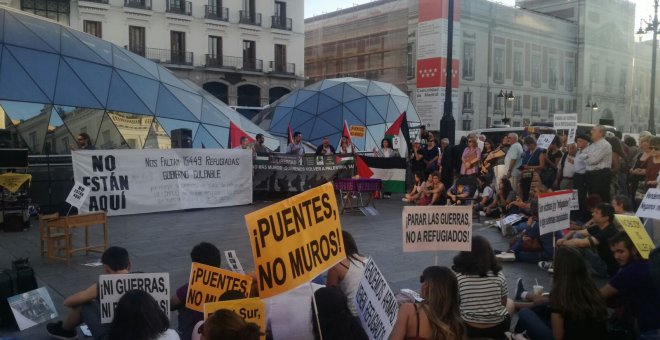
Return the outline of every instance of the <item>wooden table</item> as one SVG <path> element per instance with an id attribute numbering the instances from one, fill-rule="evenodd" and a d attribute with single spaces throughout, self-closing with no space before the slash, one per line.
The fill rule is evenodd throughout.
<path id="1" fill-rule="evenodd" d="M 354 211 L 359 210 L 366 214 L 361 208 L 364 208 L 369 206 L 373 207 L 375 212 L 374 192 L 383 190 L 382 180 L 378 179 L 354 179 L 335 179 L 334 184 L 335 190 L 339 190 L 341 202 L 341 214 L 345 211 Z M 366 203 L 363 202 L 362 193 L 368 193 L 368 199 Z M 355 196 L 355 205 L 353 205 L 353 199 Z"/>
<path id="2" fill-rule="evenodd" d="M 103 253 L 107 248 L 108 241 L 107 228 L 107 216 L 105 212 L 92 213 L 80 215 L 62 217 L 52 220 L 46 222 L 47 224 L 46 230 L 49 236 L 51 229 L 59 229 L 64 232 L 66 243 L 65 258 L 49 252 L 48 257 L 49 260 L 58 260 L 65 261 L 69 266 L 72 253 L 83 251 L 87 254 L 91 252 Z M 103 233 L 103 244 L 89 245 L 89 227 L 101 224 Z M 72 243 L 72 231 L 77 228 L 83 228 L 85 236 L 85 246 L 81 248 L 73 248 Z"/>

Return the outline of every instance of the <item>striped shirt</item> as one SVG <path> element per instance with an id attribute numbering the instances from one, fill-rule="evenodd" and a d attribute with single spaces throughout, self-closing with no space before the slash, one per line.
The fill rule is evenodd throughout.
<path id="1" fill-rule="evenodd" d="M 463 320 L 467 322 L 478 323 L 496 324 L 504 321 L 507 314 L 506 308 L 502 303 L 502 299 L 507 297 L 508 292 L 505 275 L 500 271 L 496 276 L 490 271 L 486 277 L 480 277 L 477 275 L 468 275 L 456 273 L 458 282 L 460 306 L 460 312 Z"/>

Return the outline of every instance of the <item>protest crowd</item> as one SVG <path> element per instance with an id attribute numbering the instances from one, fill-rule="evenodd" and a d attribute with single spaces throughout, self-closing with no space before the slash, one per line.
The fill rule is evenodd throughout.
<path id="1" fill-rule="evenodd" d="M 391 339 L 660 339 L 660 253 L 657 249 L 644 258 L 630 236 L 615 219 L 615 214 L 633 214 L 648 189 L 657 187 L 660 167 L 660 138 L 642 132 L 638 141 L 609 132 L 602 126 L 594 126 L 590 135 L 576 134 L 574 143 L 568 143 L 566 135 L 556 135 L 548 145 L 537 145 L 539 136 L 510 133 L 497 142 L 474 134 L 464 137 L 454 147 L 444 138 L 437 144 L 433 134 L 422 129 L 413 144 L 408 158 L 415 180 L 402 200 L 409 205 L 471 206 L 474 217 L 501 231 L 510 241 L 509 249 L 493 249 L 487 239 L 481 236 L 471 236 L 471 250 L 460 251 L 453 259 L 452 268 L 433 266 L 421 270 L 419 295 L 401 291 L 396 296 L 397 313 L 392 313 Z M 225 307 L 209 313 L 189 307 L 194 298 L 193 277 L 211 281 L 210 269 L 221 267 L 221 253 L 215 246 L 206 242 L 199 243 L 191 251 L 191 282 L 173 290 L 165 309 L 151 295 L 139 290 L 127 291 L 116 304 L 112 323 L 101 323 L 99 297 L 105 289 L 94 283 L 63 301 L 69 312 L 60 322 L 47 324 L 47 332 L 56 339 L 75 339 L 78 325 L 85 323 L 95 339 L 368 339 L 378 333 L 359 315 L 366 302 L 359 283 L 366 274 L 374 273 L 370 260 L 359 252 L 357 243 L 347 231 L 340 231 L 345 257 L 310 283 L 264 299 L 265 306 L 264 327 Z M 577 208 L 570 213 L 570 228 L 543 234 L 539 221 L 539 198 L 559 190 L 577 190 Z M 552 287 L 547 291 L 536 285 L 530 290 L 517 278 L 515 292 L 507 291 L 507 278 L 501 270 L 508 260 L 535 263 L 552 275 Z M 128 250 L 115 246 L 107 249 L 102 256 L 104 274 L 111 275 L 132 273 Z M 235 284 L 217 299 L 221 302 L 258 297 L 265 280 L 256 271 L 248 285 Z M 398 157 L 385 138 L 376 157 Z M 296 133 L 288 151 L 296 154 L 304 152 L 300 144 L 301 135 Z M 326 139 L 316 152 L 323 155 L 336 152 Z M 177 329 L 172 329 L 165 310 L 176 312 Z M 594 278 L 605 279 L 607 283 L 599 287 Z M 266 247 L 265 232 L 259 241 L 253 240 Z M 653 220 L 647 230 L 653 239 Z M 332 248 L 334 238 L 330 235 L 328 243 Z M 322 211 L 326 219 L 333 214 Z"/>

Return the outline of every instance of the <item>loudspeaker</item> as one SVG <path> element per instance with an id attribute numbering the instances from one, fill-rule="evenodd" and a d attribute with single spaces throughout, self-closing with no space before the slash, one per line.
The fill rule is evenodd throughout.
<path id="1" fill-rule="evenodd" d="M 175 129 L 171 131 L 171 148 L 192 148 L 192 130 L 185 128 L 181 128 L 179 129 Z"/>
<path id="2" fill-rule="evenodd" d="M 0 149 L 0 168 L 23 168 L 28 167 L 28 149 Z"/>

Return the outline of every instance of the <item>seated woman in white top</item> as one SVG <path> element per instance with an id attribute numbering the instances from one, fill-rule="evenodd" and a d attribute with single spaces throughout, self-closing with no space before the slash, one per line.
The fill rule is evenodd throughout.
<path id="1" fill-rule="evenodd" d="M 413 187 L 410 192 L 405 194 L 405 197 L 401 200 L 404 202 L 411 203 L 415 203 L 416 201 L 422 194 L 425 189 L 426 183 L 424 179 L 423 173 L 419 172 L 414 174 L 414 183 Z"/>
<path id="2" fill-rule="evenodd" d="M 115 315 L 108 332 L 108 339 L 160 340 L 179 340 L 179 334 L 174 330 L 169 328 L 170 324 L 166 314 L 162 311 L 153 297 L 144 291 L 140 290 L 132 290 L 125 293 L 120 299 L 115 310 Z"/>
<path id="3" fill-rule="evenodd" d="M 346 296 L 348 300 L 348 306 L 352 315 L 357 317 L 358 313 L 354 300 L 360 280 L 364 271 L 367 259 L 359 253 L 356 243 L 351 234 L 345 231 L 342 231 L 343 242 L 345 247 L 346 258 L 328 270 L 326 286 L 337 286 Z"/>

